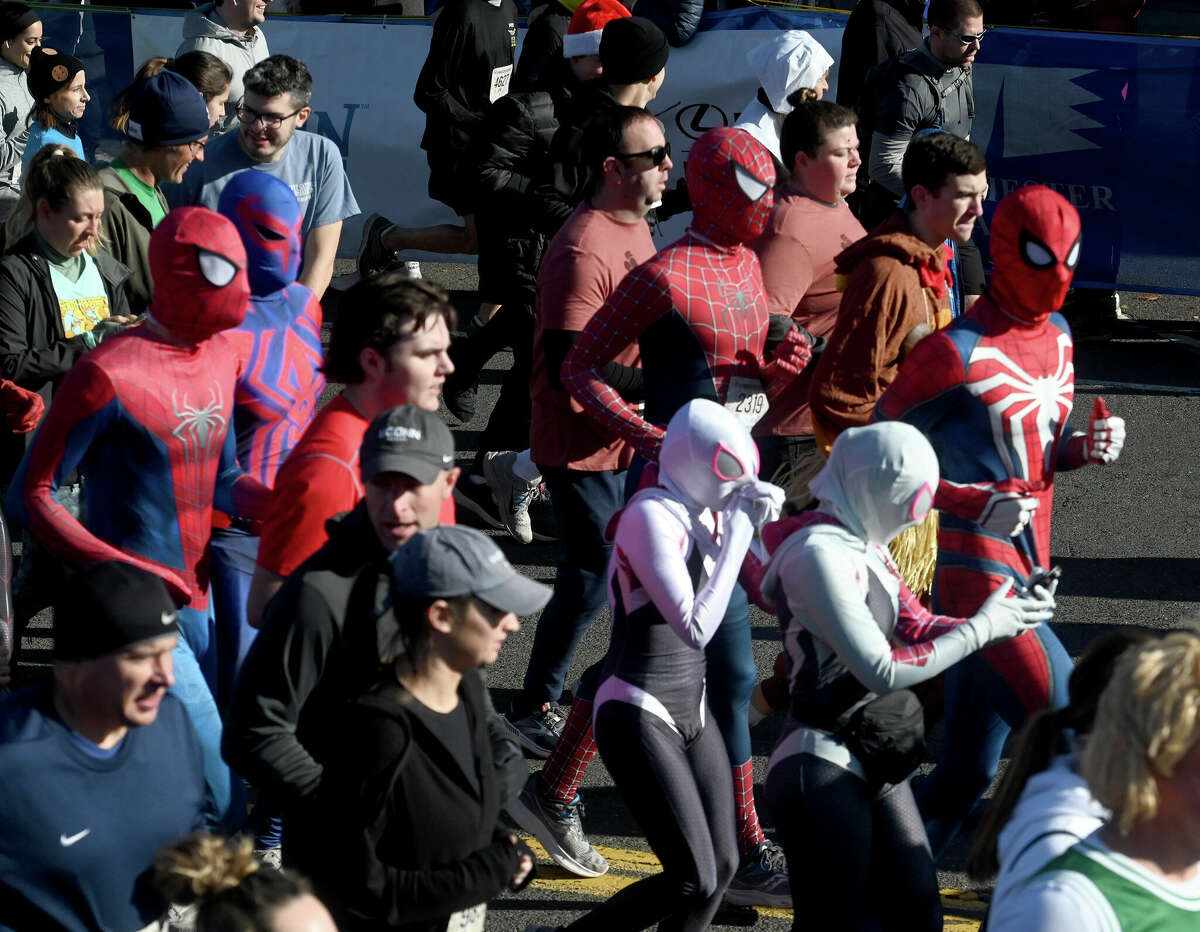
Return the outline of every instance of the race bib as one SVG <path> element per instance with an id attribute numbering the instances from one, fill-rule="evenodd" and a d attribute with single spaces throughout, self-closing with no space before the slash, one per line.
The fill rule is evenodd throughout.
<path id="1" fill-rule="evenodd" d="M 766 394 L 759 379 L 736 376 L 730 379 L 725 403 L 725 407 L 734 414 L 747 429 L 751 429 L 768 412 L 769 406 Z"/>
<path id="2" fill-rule="evenodd" d="M 480 904 L 452 914 L 449 918 L 446 932 L 483 932 L 485 924 L 486 910 L 486 904 Z"/>
<path id="3" fill-rule="evenodd" d="M 493 103 L 500 98 L 507 95 L 513 71 L 513 64 L 493 68 L 489 92 L 489 102 Z"/>

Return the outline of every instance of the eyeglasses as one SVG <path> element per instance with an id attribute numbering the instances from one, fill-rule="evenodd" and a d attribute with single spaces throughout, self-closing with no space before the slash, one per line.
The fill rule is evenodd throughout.
<path id="1" fill-rule="evenodd" d="M 645 151 L 633 153 L 615 153 L 614 157 L 619 159 L 626 160 L 634 159 L 640 157 L 645 157 L 649 158 L 653 166 L 658 167 L 671 155 L 671 147 L 669 142 L 661 146 L 657 146 Z"/>
<path id="2" fill-rule="evenodd" d="M 965 46 L 973 44 L 981 44 L 985 37 L 987 29 L 978 34 L 956 34 L 946 30 L 947 34 L 954 36 L 959 42 Z"/>
<path id="3" fill-rule="evenodd" d="M 242 125 L 251 126 L 260 121 L 265 128 L 276 128 L 285 120 L 298 114 L 304 107 L 283 115 L 264 114 L 245 106 L 239 106 L 236 111 L 237 118 Z"/>
<path id="4" fill-rule="evenodd" d="M 207 144 L 207 138 L 204 139 L 192 141 L 186 144 L 190 147 L 191 156 L 196 157 L 203 153 Z"/>

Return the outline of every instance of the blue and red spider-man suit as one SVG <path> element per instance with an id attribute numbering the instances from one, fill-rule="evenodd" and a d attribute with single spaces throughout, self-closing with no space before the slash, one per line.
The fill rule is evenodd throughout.
<path id="1" fill-rule="evenodd" d="M 238 462 L 251 475 L 270 487 L 281 464 L 313 418 L 326 381 L 322 374 L 321 307 L 312 291 L 296 281 L 302 258 L 301 207 L 287 183 L 267 173 L 246 170 L 234 176 L 221 195 L 217 210 L 234 224 L 245 248 L 251 297 L 244 322 L 225 333 L 241 362 L 233 415 Z M 218 651 L 218 701 L 222 709 L 230 696 L 234 679 L 256 633 L 246 620 L 246 606 L 260 540 L 251 528 L 231 526 L 226 514 L 217 514 L 211 544 Z"/>
<path id="2" fill-rule="evenodd" d="M 629 273 L 576 339 L 564 362 L 561 380 L 589 415 L 633 446 L 644 460 L 657 460 L 666 424 L 684 403 L 700 397 L 731 407 L 749 427 L 809 361 L 811 346 L 793 329 L 768 360 L 763 356 L 769 317 L 758 257 L 748 246 L 764 231 L 772 209 L 775 174 L 771 154 L 745 131 L 722 127 L 708 132 L 693 145 L 685 171 L 693 205 L 693 222 L 681 238 Z M 736 587 L 718 632 L 706 647 L 710 706 L 725 741 L 733 770 L 739 846 L 746 857 L 764 840 L 754 805 L 748 707 L 756 676 L 749 630 L 749 610 L 745 591 Z M 603 380 L 601 367 L 636 340 L 642 360 L 646 398 L 644 417 Z"/>
<path id="3" fill-rule="evenodd" d="M 1069 287 L 1080 249 L 1080 219 L 1067 200 L 1045 186 L 1027 186 L 1003 199 L 992 220 L 991 247 L 995 269 L 988 291 L 963 317 L 917 344 L 877 406 L 876 417 L 906 421 L 925 432 L 938 455 L 942 478 L 934 503 L 940 511 L 937 566 L 933 589 L 933 610 L 952 616 L 968 616 L 1007 578 L 1021 585 L 1036 567 L 1049 565 L 1054 471 L 1116 460 L 1124 440 L 1124 421 L 1109 416 L 1098 398 L 1087 434 L 1067 428 L 1074 397 L 1073 345 L 1067 321 L 1057 313 Z M 1050 628 L 1044 626 L 987 648 L 952 667 L 946 681 L 946 744 L 940 765 L 920 787 L 919 801 L 935 857 L 941 853 L 995 774 L 1005 736 L 1038 709 L 1066 704 L 1071 660 Z"/>
<path id="4" fill-rule="evenodd" d="M 30 531 L 49 549 L 76 566 L 114 559 L 136 564 L 162 577 L 180 604 L 180 642 L 175 652 L 175 691 L 187 706 L 204 750 L 206 779 L 220 814 L 232 807 L 230 774 L 219 755 L 220 723 L 205 672 L 215 660 L 208 609 L 208 546 L 214 505 L 231 514 L 260 519 L 269 499 L 269 489 L 238 466 L 230 423 L 240 363 L 224 331 L 242 322 L 249 296 L 245 251 L 231 222 L 205 208 L 181 208 L 171 212 L 152 233 L 149 257 L 155 288 L 145 324 L 110 338 L 80 359 L 65 378 L 18 475 Z M 85 480 L 84 524 L 70 515 L 55 499 L 56 490 L 77 468 Z"/>

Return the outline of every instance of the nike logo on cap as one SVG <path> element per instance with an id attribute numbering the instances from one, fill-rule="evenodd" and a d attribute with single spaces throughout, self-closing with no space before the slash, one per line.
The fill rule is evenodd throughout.
<path id="1" fill-rule="evenodd" d="M 165 611 L 161 613 L 161 622 L 163 626 L 167 626 L 176 622 L 178 613 Z"/>
<path id="2" fill-rule="evenodd" d="M 70 847 L 91 833 L 89 827 L 75 834 L 70 836 L 64 834 L 60 834 L 60 844 L 64 847 Z"/>

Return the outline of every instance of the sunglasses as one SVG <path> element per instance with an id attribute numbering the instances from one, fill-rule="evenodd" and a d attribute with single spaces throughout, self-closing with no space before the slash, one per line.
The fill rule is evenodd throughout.
<path id="1" fill-rule="evenodd" d="M 947 33 L 955 37 L 959 42 L 965 46 L 978 43 L 981 44 L 985 37 L 987 30 L 977 34 L 956 34 L 948 31 L 947 29 Z"/>
<path id="2" fill-rule="evenodd" d="M 615 153 L 613 157 L 624 160 L 628 160 L 643 157 L 649 158 L 653 166 L 658 167 L 671 155 L 671 147 L 669 142 L 661 146 L 657 146 L 645 151 L 633 153 Z"/>

